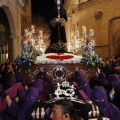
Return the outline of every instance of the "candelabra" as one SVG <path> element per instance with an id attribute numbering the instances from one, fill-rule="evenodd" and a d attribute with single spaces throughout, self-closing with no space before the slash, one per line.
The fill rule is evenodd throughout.
<path id="1" fill-rule="evenodd" d="M 70 52 L 73 52 L 75 54 L 80 54 L 81 50 L 85 48 L 88 42 L 90 42 L 90 41 L 94 43 L 94 30 L 92 29 L 90 29 L 89 34 L 88 36 L 87 33 L 86 26 L 82 26 L 82 33 L 80 37 L 78 30 L 77 32 L 76 32 L 73 38 L 70 43 Z"/>
<path id="2" fill-rule="evenodd" d="M 30 30 L 29 28 L 27 29 L 25 29 L 25 40 L 28 47 L 28 49 L 32 48 L 32 50 L 39 52 L 45 53 L 44 52 L 46 48 L 45 44 L 44 43 L 43 36 L 43 32 L 41 31 L 39 31 L 38 35 L 36 30 L 35 32 L 35 26 L 32 25 Z"/>

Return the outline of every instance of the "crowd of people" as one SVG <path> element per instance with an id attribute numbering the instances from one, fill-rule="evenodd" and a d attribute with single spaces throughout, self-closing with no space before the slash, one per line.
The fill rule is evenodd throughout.
<path id="1" fill-rule="evenodd" d="M 45 104 L 45 103 L 51 99 L 54 99 L 54 94 L 56 87 L 56 85 L 46 78 L 46 73 L 41 71 L 39 73 L 37 76 L 36 81 L 31 84 L 27 84 L 22 78 L 22 72 L 18 65 L 10 64 L 9 60 L 8 59 L 5 63 L 1 63 L 0 66 L 0 98 L 5 99 L 7 104 L 4 110 L 0 111 L 0 120 L 34 120 L 38 119 L 32 114 L 35 109 L 40 107 L 41 108 L 39 109 L 44 108 L 43 113 L 44 111 L 44 120 L 66 120 L 64 119 L 73 120 L 87 120 L 89 111 L 87 107 L 82 112 L 76 112 L 76 109 L 72 101 L 67 99 L 59 100 L 55 101 L 53 105 Z M 76 94 L 78 98 L 79 99 L 85 101 L 84 96 L 85 94 L 87 97 L 87 101 L 91 101 L 96 105 L 97 105 L 99 109 L 99 113 L 98 120 L 103 120 L 101 119 L 106 118 L 108 120 L 119 120 L 120 118 L 120 81 L 119 74 L 120 76 L 120 60 L 119 56 L 117 56 L 109 59 L 105 59 L 105 63 L 103 66 L 99 66 L 99 71 L 96 76 L 91 77 L 90 81 L 88 83 L 88 80 L 84 77 L 83 76 L 81 71 L 75 71 L 72 78 L 70 81 L 71 85 L 73 82 L 77 84 L 76 89 Z M 22 83 L 23 89 L 21 90 L 17 89 L 17 93 L 15 97 L 14 98 L 5 92 L 12 87 L 18 83 Z M 79 90 L 81 90 L 85 93 L 80 95 Z M 39 119 L 41 118 L 42 119 L 39 113 Z M 86 114 L 84 115 L 79 115 L 81 114 Z M 48 109 L 49 106 L 49 111 Z M 86 118 L 84 117 L 87 116 Z"/>
<path id="2" fill-rule="evenodd" d="M 49 94 L 48 92 L 50 87 L 50 83 L 47 79 L 46 77 L 46 73 L 41 71 L 39 73 L 37 76 L 36 81 L 32 84 L 27 84 L 22 78 L 22 72 L 19 68 L 18 65 L 15 65 L 7 64 L 7 67 L 5 67 L 6 65 L 2 63 L 1 65 L 0 80 L 0 98 L 2 98 L 0 104 L 2 101 L 4 105 L 3 99 L 4 100 L 6 100 L 6 104 L 7 102 L 5 109 L 1 109 L 2 106 L 0 106 L 0 120 L 32 120 L 32 115 L 31 117 L 32 109 L 32 105 L 38 101 L 39 100 L 43 100 L 45 101 L 51 99 L 49 98 Z M 16 93 L 15 97 L 12 97 L 8 94 L 7 93 L 8 90 L 17 85 L 17 83 L 21 83 L 21 84 L 23 88 L 21 89 L 18 88 Z M 15 90 L 17 89 L 13 89 Z"/>

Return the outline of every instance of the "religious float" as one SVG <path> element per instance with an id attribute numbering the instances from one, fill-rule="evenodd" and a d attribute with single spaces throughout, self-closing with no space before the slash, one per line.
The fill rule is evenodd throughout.
<path id="1" fill-rule="evenodd" d="M 50 53 L 39 55 L 39 53 L 35 51 L 22 51 L 16 60 L 17 64 L 19 64 L 22 69 L 23 73 L 23 79 L 25 79 L 27 83 L 32 84 L 30 83 L 34 82 L 39 72 L 42 71 L 46 72 L 46 74 L 47 78 L 51 80 L 53 82 L 58 82 L 71 79 L 75 71 L 81 71 L 84 77 L 86 77 L 88 80 L 89 81 L 91 77 L 96 75 L 96 72 L 97 66 L 101 65 L 103 62 L 101 58 L 96 54 L 93 52 L 94 46 L 92 42 L 89 42 L 88 45 L 85 46 L 85 54 L 81 55 L 75 55 L 71 53 Z"/>
<path id="2" fill-rule="evenodd" d="M 50 21 L 52 33 L 51 34 L 51 38 L 50 45 L 49 45 L 46 50 L 46 47 L 44 43 L 42 30 L 41 32 L 40 30 L 38 35 L 35 35 L 35 26 L 31 26 L 31 30 L 29 28 L 25 30 L 25 39 L 22 45 L 22 51 L 19 55 L 15 61 L 22 69 L 23 73 L 23 78 L 28 82 L 26 83 L 30 83 L 34 82 L 39 71 L 45 71 L 48 79 L 49 78 L 52 82 L 58 82 L 70 79 L 75 71 L 81 71 L 84 77 L 85 76 L 88 80 L 89 81 L 92 75 L 93 77 L 96 73 L 96 69 L 99 65 L 103 63 L 102 59 L 94 52 L 94 33 L 93 29 L 90 29 L 90 33 L 88 37 L 87 35 L 86 28 L 84 25 L 82 28 L 82 34 L 80 37 L 78 32 L 77 30 L 76 34 L 70 44 L 70 52 L 67 51 L 67 43 L 65 31 L 64 24 L 67 20 L 66 11 L 62 6 L 62 4 L 60 0 L 56 0 L 54 8 L 50 11 Z"/>

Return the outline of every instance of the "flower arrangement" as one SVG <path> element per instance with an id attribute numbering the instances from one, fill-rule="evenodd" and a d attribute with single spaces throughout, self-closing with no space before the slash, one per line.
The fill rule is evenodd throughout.
<path id="1" fill-rule="evenodd" d="M 38 52 L 34 51 L 32 52 L 28 51 L 24 52 L 26 51 L 22 51 L 17 57 L 15 61 L 15 63 L 19 65 L 22 70 L 24 71 L 28 70 L 29 67 L 34 64 L 34 62 L 37 56 L 40 55 Z"/>
<path id="2" fill-rule="evenodd" d="M 100 55 L 95 54 L 94 49 L 94 43 L 93 42 L 89 42 L 87 46 L 83 49 L 85 49 L 85 54 L 83 54 L 83 56 L 81 60 L 81 63 L 84 63 L 87 67 L 88 65 L 89 70 L 91 70 L 103 64 L 104 64 L 104 62 L 101 57 L 98 56 Z"/>

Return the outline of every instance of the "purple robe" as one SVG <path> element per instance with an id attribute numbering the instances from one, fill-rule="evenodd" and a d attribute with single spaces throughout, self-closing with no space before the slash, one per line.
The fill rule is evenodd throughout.
<path id="1" fill-rule="evenodd" d="M 22 89 L 19 94 L 18 96 L 19 100 L 18 103 L 20 107 L 24 102 L 26 97 L 26 95 L 27 91 L 24 89 Z"/>
<path id="2" fill-rule="evenodd" d="M 16 72 L 15 73 L 16 81 L 19 82 L 23 81 L 22 80 L 22 72 L 18 71 Z"/>
<path id="3" fill-rule="evenodd" d="M 114 87 L 120 87 L 120 79 L 118 75 L 114 74 L 115 75 L 110 75 L 108 79 L 108 81 L 111 83 L 109 84 L 113 84 Z"/>
<path id="4" fill-rule="evenodd" d="M 38 74 L 37 79 L 41 78 L 42 79 L 45 81 L 46 79 L 46 72 L 40 71 Z"/>
<path id="5" fill-rule="evenodd" d="M 1 117 L 5 120 L 16 120 L 19 112 L 20 110 L 21 104 L 20 106 L 19 102 L 16 102 L 15 99 L 12 99 L 11 98 L 12 102 L 10 106 L 6 106 L 5 110 L 3 111 L 2 112 L 2 116 Z"/>
<path id="6" fill-rule="evenodd" d="M 106 76 L 105 73 L 101 72 L 100 73 L 98 77 L 98 81 L 97 85 L 106 87 L 107 85 L 108 87 L 109 83 L 107 79 L 106 80 Z"/>
<path id="7" fill-rule="evenodd" d="M 75 71 L 75 79 L 82 78 L 82 72 L 80 71 Z"/>
<path id="8" fill-rule="evenodd" d="M 76 81 L 78 85 L 85 93 L 89 98 L 92 90 L 89 85 L 87 79 L 83 78 L 81 78 Z"/>
<path id="9" fill-rule="evenodd" d="M 36 88 L 41 92 L 43 90 L 44 80 L 40 78 L 36 80 L 32 85 L 32 87 Z"/>
<path id="10" fill-rule="evenodd" d="M 91 97 L 90 97 L 93 102 L 94 103 L 98 106 L 100 111 L 99 120 L 102 120 L 103 117 L 106 117 L 110 119 L 111 120 L 120 120 L 120 112 L 118 108 L 114 105 L 111 103 L 107 101 L 107 93 L 103 86 L 97 86 L 99 87 L 95 87 L 92 92 L 91 95 Z"/>
<path id="11" fill-rule="evenodd" d="M 20 109 L 20 107 L 15 100 L 12 100 L 12 102 L 10 106 L 11 107 L 7 107 L 4 112 L 5 113 L 3 117 L 5 120 L 7 120 L 7 118 L 10 118 L 10 120 L 16 120 Z M 7 114 L 6 115 L 6 113 L 7 113 Z"/>
<path id="12" fill-rule="evenodd" d="M 48 81 L 45 81 L 44 86 L 42 92 L 44 94 L 40 94 L 40 100 L 46 101 L 52 99 L 53 98 L 53 94 L 52 96 L 51 92 L 53 93 L 55 93 L 50 90 L 53 89 L 55 89 L 53 85 Z"/>
<path id="13" fill-rule="evenodd" d="M 32 115 L 31 117 L 32 109 L 32 105 L 39 100 L 39 89 L 32 87 L 30 87 L 27 92 L 26 99 L 20 110 L 20 112 L 19 112 L 17 120 L 32 120 Z"/>
<path id="14" fill-rule="evenodd" d="M 26 89 L 25 91 L 24 89 L 20 91 L 19 96 L 18 94 L 19 99 L 22 99 L 26 97 Z"/>
<path id="15" fill-rule="evenodd" d="M 18 101 L 17 103 L 14 98 L 16 96 L 17 90 L 18 88 L 21 92 L 22 88 L 22 84 L 21 83 L 17 83 L 17 84 L 13 86 L 9 89 L 5 91 L 10 97 L 12 101 L 11 105 L 8 107 L 6 104 L 8 104 L 6 102 L 5 98 L 4 101 L 2 100 L 3 103 L 2 103 L 3 106 L 0 105 L 0 107 L 5 107 L 1 109 L 4 109 L 1 111 L 2 115 L 1 118 L 2 116 L 3 120 L 16 120 L 17 118 L 18 113 L 19 113 L 20 108 L 21 104 L 20 106 Z M 5 105 L 4 103 L 5 103 L 6 103 Z"/>
<path id="16" fill-rule="evenodd" d="M 11 98 L 15 98 L 15 97 L 17 93 L 17 89 L 19 89 L 21 91 L 23 88 L 22 84 L 20 82 L 14 85 L 10 88 L 5 91 L 10 97 Z M 6 103 L 7 105 L 5 98 L 4 100 L 1 96 L 0 99 L 0 112 L 2 112 L 6 107 Z"/>
<path id="17" fill-rule="evenodd" d="M 7 81 L 5 89 L 7 89 L 16 84 L 17 83 L 15 75 L 10 75 L 7 79 Z"/>
<path id="18" fill-rule="evenodd" d="M 100 72 L 98 76 L 98 79 L 103 81 L 106 80 L 106 77 L 104 73 L 102 72 Z"/>

